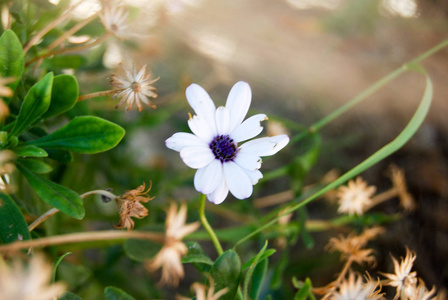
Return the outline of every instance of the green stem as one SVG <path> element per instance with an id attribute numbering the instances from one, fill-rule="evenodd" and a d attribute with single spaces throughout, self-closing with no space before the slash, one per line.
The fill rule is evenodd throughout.
<path id="1" fill-rule="evenodd" d="M 371 95 L 384 86 L 403 73 L 408 70 L 408 66 L 420 63 L 420 62 L 429 57 L 435 53 L 448 46 L 448 40 L 445 40 L 427 51 L 408 63 L 404 64 L 376 82 L 368 88 L 353 98 L 348 102 L 327 116 L 315 123 L 309 127 L 308 131 L 303 131 L 291 138 L 290 143 L 294 143 L 301 140 L 310 133 L 318 131 L 323 127 L 334 120 L 357 104 L 366 98 Z"/>
<path id="2" fill-rule="evenodd" d="M 309 129 L 310 132 L 314 132 L 318 131 L 323 127 L 329 123 L 334 120 L 357 104 L 366 98 L 374 93 L 382 87 L 403 73 L 408 69 L 403 65 L 384 77 L 379 80 L 372 85 L 368 88 L 356 96 L 351 100 L 327 116 L 315 123 Z"/>
<path id="3" fill-rule="evenodd" d="M 426 78 L 427 82 L 423 98 L 417 110 L 411 120 L 402 132 L 392 141 L 373 154 L 365 160 L 320 190 L 295 205 L 291 206 L 288 210 L 251 233 L 241 239 L 234 245 L 234 249 L 239 245 L 253 236 L 276 223 L 280 218 L 297 210 L 318 198 L 330 190 L 335 188 L 341 184 L 352 178 L 396 151 L 400 148 L 412 137 L 423 121 L 430 107 L 433 93 L 432 82 L 424 71 L 420 70 Z M 365 97 L 404 71 L 410 69 L 418 70 L 415 65 L 437 51 L 448 45 L 448 39 L 440 44 L 434 47 L 410 62 L 404 65 L 376 83 L 365 92 L 359 94 Z M 340 108 L 339 110 L 312 126 L 316 131 L 344 112 Z M 353 99 L 359 101 L 363 98 L 359 96 Z M 345 105 L 344 108 L 347 109 L 354 105 Z"/>
<path id="4" fill-rule="evenodd" d="M 212 228 L 208 222 L 206 218 L 205 211 L 206 195 L 202 194 L 201 195 L 199 209 L 199 217 L 203 226 L 208 233 L 216 249 L 219 256 L 223 254 L 223 250 L 218 238 Z"/>

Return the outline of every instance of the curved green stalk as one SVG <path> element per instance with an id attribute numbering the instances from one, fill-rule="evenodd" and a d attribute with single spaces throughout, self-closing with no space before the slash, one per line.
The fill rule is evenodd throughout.
<path id="1" fill-rule="evenodd" d="M 448 46 L 448 40 L 445 40 L 427 51 L 408 63 L 401 66 L 390 73 L 376 82 L 368 88 L 353 98 L 347 103 L 317 122 L 310 126 L 308 130 L 300 132 L 296 136 L 292 137 L 290 143 L 294 143 L 301 140 L 310 133 L 318 131 L 323 127 L 334 120 L 354 106 L 374 93 L 381 88 L 406 71 L 409 70 L 408 66 L 420 63 L 420 62 L 429 57 L 435 53 Z"/>
<path id="2" fill-rule="evenodd" d="M 334 181 L 307 198 L 292 207 L 279 216 L 273 219 L 253 232 L 239 240 L 234 246 L 235 249 L 237 246 L 263 230 L 274 224 L 282 217 L 295 211 L 340 185 L 364 171 L 401 148 L 417 131 L 424 120 L 429 110 L 432 101 L 433 91 L 432 81 L 420 66 L 411 64 L 407 66 L 413 70 L 421 72 L 426 76 L 426 86 L 423 97 L 419 106 L 414 115 L 408 124 L 398 136 L 392 141 L 386 145 L 362 162 L 344 174 Z"/>
<path id="3" fill-rule="evenodd" d="M 218 238 L 217 237 L 212 228 L 206 219 L 205 210 L 206 195 L 202 194 L 201 195 L 199 209 L 199 217 L 202 224 L 205 229 L 209 235 L 216 249 L 219 256 L 223 254 L 223 250 Z"/>

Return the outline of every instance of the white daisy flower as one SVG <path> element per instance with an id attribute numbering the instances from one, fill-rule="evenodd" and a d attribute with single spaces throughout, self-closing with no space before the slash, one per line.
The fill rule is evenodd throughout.
<path id="1" fill-rule="evenodd" d="M 187 121 L 192 133 L 177 133 L 165 141 L 167 147 L 178 152 L 186 165 L 197 170 L 194 179 L 194 187 L 200 192 L 207 195 L 208 200 L 216 204 L 223 203 L 229 192 L 238 199 L 244 199 L 250 197 L 253 191 L 253 187 L 263 175 L 259 170 L 262 162 L 261 157 L 273 155 L 286 146 L 289 141 L 288 135 L 280 135 L 255 139 L 240 145 L 238 143 L 248 140 L 258 135 L 263 129 L 260 123 L 268 118 L 265 114 L 257 114 L 243 121 L 249 109 L 251 101 L 251 90 L 247 82 L 237 82 L 229 93 L 225 107 L 221 106 L 217 108 L 206 91 L 197 84 L 190 85 L 186 91 L 187 100 L 196 114 Z"/>
<path id="2" fill-rule="evenodd" d="M 106 30 L 111 33 L 120 38 L 125 38 L 129 36 L 129 32 L 127 31 L 128 27 L 128 16 L 129 14 L 127 10 L 122 6 L 121 2 L 112 0 L 113 1 L 102 1 L 102 9 L 100 13 L 100 18 Z"/>
<path id="3" fill-rule="evenodd" d="M 139 111 L 143 110 L 142 103 L 143 103 L 155 109 L 156 105 L 151 102 L 150 97 L 157 98 L 156 89 L 151 84 L 157 81 L 160 78 L 150 79 L 152 74 L 150 70 L 147 76 L 146 74 L 146 65 L 143 66 L 137 74 L 137 72 L 134 65 L 132 73 L 120 64 L 121 69 L 125 75 L 117 75 L 113 74 L 110 79 L 110 82 L 116 93 L 114 94 L 113 98 L 122 98 L 121 100 L 115 108 L 118 108 L 126 103 L 127 105 L 127 111 L 131 110 L 134 101 Z"/>

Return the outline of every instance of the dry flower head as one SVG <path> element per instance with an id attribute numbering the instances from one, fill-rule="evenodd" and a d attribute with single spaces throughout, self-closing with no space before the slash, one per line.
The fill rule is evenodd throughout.
<path id="1" fill-rule="evenodd" d="M 157 98 L 156 89 L 151 85 L 160 78 L 150 79 L 152 74 L 150 70 L 147 76 L 146 74 L 146 64 L 137 72 L 134 65 L 132 73 L 120 64 L 120 67 L 124 75 L 111 75 L 110 82 L 115 92 L 113 98 L 121 98 L 121 100 L 115 108 L 118 108 L 126 103 L 127 105 L 127 111 L 130 111 L 135 101 L 138 111 L 143 111 L 142 103 L 148 105 L 154 109 L 157 107 L 151 102 L 150 97 Z"/>
<path id="2" fill-rule="evenodd" d="M 129 14 L 127 10 L 120 1 L 116 0 L 102 0 L 102 8 L 100 14 L 100 19 L 102 23 L 107 31 L 113 34 L 117 37 L 122 39 L 128 37 L 129 33 L 127 32 L 128 26 L 128 18 Z"/>
<path id="3" fill-rule="evenodd" d="M 191 290 L 195 293 L 196 299 L 197 300 L 217 300 L 228 292 L 229 288 L 225 288 L 220 290 L 215 293 L 215 286 L 213 278 L 210 276 L 208 276 L 209 285 L 208 290 L 206 285 L 198 283 L 193 283 L 191 287 Z M 191 298 L 188 298 L 179 296 L 175 299 L 180 300 L 187 300 Z"/>
<path id="4" fill-rule="evenodd" d="M 401 298 L 406 299 L 415 293 L 415 288 L 417 284 L 417 272 L 411 272 L 414 262 L 416 258 L 416 254 L 407 248 L 406 249 L 406 256 L 404 259 L 402 258 L 400 263 L 392 256 L 394 267 L 394 274 L 385 273 L 381 274 L 389 280 L 384 284 L 391 286 L 396 287 L 396 294 L 394 298 L 395 299 Z"/>
<path id="5" fill-rule="evenodd" d="M 14 94 L 13 93 L 12 89 L 7 86 L 6 85 L 15 81 L 17 79 L 13 77 L 3 78 L 0 77 L 0 121 L 4 120 L 5 119 L 9 116 L 10 112 L 9 107 L 6 103 L 1 97 L 10 97 Z"/>
<path id="6" fill-rule="evenodd" d="M 135 189 L 126 192 L 115 199 L 117 206 L 119 211 L 120 219 L 119 223 L 113 227 L 121 229 L 125 228 L 131 231 L 134 227 L 134 222 L 131 218 L 135 218 L 142 219 L 148 215 L 148 210 L 140 203 L 145 203 L 155 198 L 149 196 L 148 193 L 151 188 L 151 182 L 149 187 L 145 192 L 145 185 L 144 183 Z"/>
<path id="7" fill-rule="evenodd" d="M 0 179 L 0 191 L 2 191 L 6 193 L 14 192 L 15 188 L 15 187 L 10 185 L 9 180 L 9 175 L 15 170 L 15 166 L 13 162 L 13 160 L 15 157 L 15 153 L 9 150 L 1 150 L 0 153 L 0 176 L 2 176 Z"/>
<path id="8" fill-rule="evenodd" d="M 423 280 L 419 278 L 419 281 L 418 286 L 416 286 L 414 295 L 408 300 L 438 300 L 438 295 L 435 295 L 436 288 L 434 287 L 430 290 L 427 289 L 425 284 Z M 442 298 L 440 299 L 444 299 L 446 298 Z"/>
<path id="9" fill-rule="evenodd" d="M 408 192 L 407 187 L 406 181 L 403 170 L 395 165 L 391 165 L 389 168 L 389 172 L 394 188 L 397 190 L 400 201 L 400 205 L 402 206 L 405 211 L 413 211 L 416 206 L 415 201 L 411 194 Z"/>
<path id="10" fill-rule="evenodd" d="M 331 251 L 337 251 L 341 252 L 343 259 L 348 260 L 352 260 L 360 264 L 364 262 L 371 263 L 375 263 L 375 258 L 373 255 L 373 249 L 364 249 L 364 247 L 368 241 L 372 239 L 385 231 L 379 227 L 374 227 L 364 231 L 361 235 L 356 235 L 350 234 L 346 237 L 341 236 L 331 238 L 327 244 L 327 248 Z"/>
<path id="11" fill-rule="evenodd" d="M 356 214 L 361 215 L 365 212 L 366 208 L 370 206 L 371 202 L 371 198 L 376 191 L 376 186 L 368 186 L 366 182 L 360 177 L 357 177 L 356 180 L 350 180 L 347 186 L 342 186 L 338 188 L 337 192 L 337 196 L 339 205 L 338 212 L 341 213 L 347 213 L 350 215 Z"/>
<path id="12" fill-rule="evenodd" d="M 165 224 L 165 236 L 164 245 L 154 259 L 147 261 L 145 265 L 149 271 L 154 271 L 160 268 L 162 269 L 162 274 L 160 282 L 162 285 L 167 284 L 173 286 L 177 286 L 179 282 L 184 276 L 184 270 L 181 261 L 181 257 L 187 253 L 187 247 L 181 240 L 187 235 L 193 232 L 199 228 L 200 224 L 199 222 L 185 224 L 187 216 L 187 207 L 185 203 L 181 204 L 178 211 L 178 206 L 174 203 L 171 203 L 167 212 L 167 216 Z"/>
<path id="13" fill-rule="evenodd" d="M 323 297 L 323 299 L 328 300 L 371 300 L 384 299 L 379 282 L 374 282 L 368 274 L 366 277 L 367 282 L 364 282 L 362 276 L 354 272 L 350 272 L 347 280 L 345 277 L 340 284 L 337 290 L 332 291 Z"/>
<path id="14" fill-rule="evenodd" d="M 10 97 L 14 94 L 13 93 L 12 89 L 7 86 L 6 85 L 16 81 L 16 79 L 15 77 L 11 77 L 1 78 L 0 76 L 0 97 Z"/>
<path id="15" fill-rule="evenodd" d="M 65 285 L 62 283 L 51 283 L 52 271 L 51 263 L 49 265 L 41 254 L 35 254 L 30 260 L 26 267 L 23 262 L 17 259 L 14 259 L 11 264 L 8 264 L 0 257 L 0 299 L 11 300 L 46 300 L 56 298 L 63 294 L 66 289 Z"/>

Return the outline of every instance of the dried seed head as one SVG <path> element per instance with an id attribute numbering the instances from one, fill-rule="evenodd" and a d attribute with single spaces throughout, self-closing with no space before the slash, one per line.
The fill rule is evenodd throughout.
<path id="1" fill-rule="evenodd" d="M 123 194 L 115 199 L 117 206 L 119 211 L 120 219 L 119 223 L 113 227 L 121 229 L 124 228 L 131 230 L 134 228 L 134 221 L 130 218 L 135 218 L 142 219 L 148 215 L 148 210 L 140 203 L 145 203 L 155 198 L 147 195 L 151 188 L 151 182 L 149 188 L 145 191 L 145 183 L 133 190 L 128 191 Z"/>

